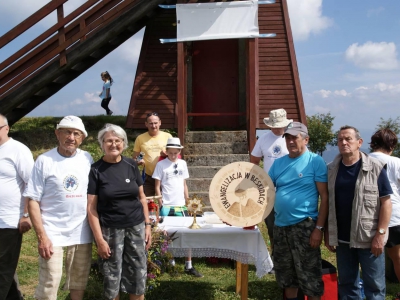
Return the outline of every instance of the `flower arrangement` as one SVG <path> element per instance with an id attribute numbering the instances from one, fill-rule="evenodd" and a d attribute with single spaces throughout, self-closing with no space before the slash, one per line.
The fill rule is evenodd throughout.
<path id="1" fill-rule="evenodd" d="M 169 244 L 177 238 L 174 238 L 175 232 L 170 235 L 165 231 L 161 230 L 156 227 L 152 227 L 152 245 L 148 251 L 147 264 L 147 294 L 152 292 L 151 291 L 158 286 L 159 286 L 158 277 L 162 274 L 166 272 L 168 273 L 173 271 L 173 266 L 169 263 L 172 258 L 171 254 L 167 252 Z"/>

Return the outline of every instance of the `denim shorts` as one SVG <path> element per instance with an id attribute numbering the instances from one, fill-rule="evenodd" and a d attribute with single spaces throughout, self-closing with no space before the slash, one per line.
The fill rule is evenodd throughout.
<path id="1" fill-rule="evenodd" d="M 320 248 L 312 248 L 310 245 L 310 238 L 311 234 L 315 228 L 315 222 L 310 217 L 298 223 L 293 225 L 282 227 L 274 226 L 273 255 L 274 268 L 277 282 L 281 288 L 301 288 L 304 294 L 310 296 L 314 297 L 323 295 L 324 285 L 322 280 L 321 257 Z"/>

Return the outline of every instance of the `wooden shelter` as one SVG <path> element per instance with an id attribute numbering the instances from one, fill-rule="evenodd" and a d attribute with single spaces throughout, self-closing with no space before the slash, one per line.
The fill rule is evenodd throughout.
<path id="1" fill-rule="evenodd" d="M 288 113 L 288 118 L 306 123 L 306 118 L 286 0 L 276 0 L 276 4 L 259 5 L 258 18 L 260 33 L 277 33 L 274 38 L 230 39 L 161 44 L 159 38 L 176 38 L 176 10 L 163 10 L 158 17 L 151 20 L 146 27 L 133 89 L 126 127 L 131 128 L 144 128 L 144 121 L 147 113 L 154 111 L 159 113 L 163 128 L 177 128 L 179 137 L 183 140 L 186 130 L 217 129 L 227 130 L 246 129 L 249 134 L 249 147 L 252 148 L 255 142 L 255 130 L 265 128 L 263 118 L 268 116 L 271 109 L 284 108 Z M 189 1 L 183 0 L 178 3 L 211 2 L 215 1 Z"/>

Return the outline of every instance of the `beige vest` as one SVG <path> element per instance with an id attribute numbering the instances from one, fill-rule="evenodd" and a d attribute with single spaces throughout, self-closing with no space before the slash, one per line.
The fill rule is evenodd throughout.
<path id="1" fill-rule="evenodd" d="M 361 155 L 362 165 L 356 181 L 354 197 L 352 205 L 352 215 L 350 237 L 350 247 L 357 248 L 370 248 L 373 239 L 377 231 L 380 208 L 380 202 L 377 181 L 380 174 L 385 164 L 360 151 Z M 336 216 L 335 199 L 335 185 L 337 173 L 343 156 L 338 155 L 333 162 L 328 165 L 328 180 L 329 202 L 328 228 L 329 238 L 329 244 L 332 246 L 338 246 L 337 220 Z M 387 239 L 386 235 L 385 244 Z"/>

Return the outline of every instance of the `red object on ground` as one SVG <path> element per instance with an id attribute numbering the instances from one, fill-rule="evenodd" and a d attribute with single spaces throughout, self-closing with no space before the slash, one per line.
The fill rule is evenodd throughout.
<path id="1" fill-rule="evenodd" d="M 251 226 L 243 227 L 243 229 L 248 230 L 254 230 L 255 229 L 255 225 Z"/>

